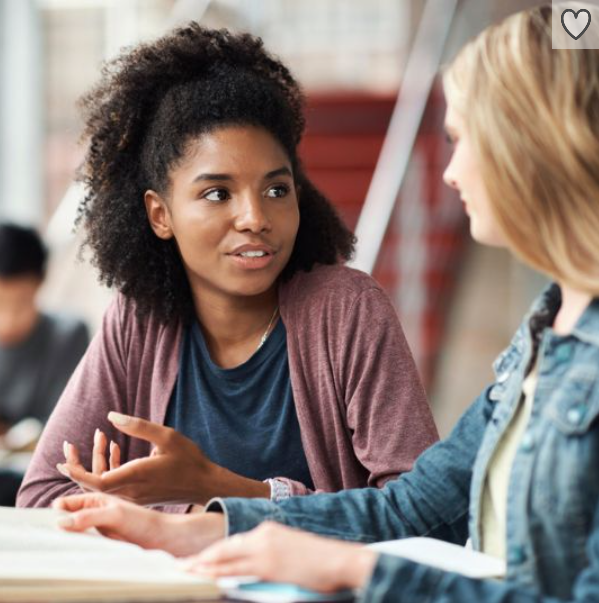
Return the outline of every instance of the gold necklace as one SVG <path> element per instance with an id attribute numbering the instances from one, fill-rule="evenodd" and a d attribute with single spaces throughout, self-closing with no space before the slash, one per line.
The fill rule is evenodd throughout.
<path id="1" fill-rule="evenodd" d="M 278 306 L 277 306 L 274 311 L 266 330 L 262 336 L 258 345 L 256 349 L 256 352 L 262 347 L 267 339 L 269 332 L 279 308 Z"/>

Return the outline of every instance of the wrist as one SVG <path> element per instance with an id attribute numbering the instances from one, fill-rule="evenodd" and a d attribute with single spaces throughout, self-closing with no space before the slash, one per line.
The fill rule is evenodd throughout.
<path id="1" fill-rule="evenodd" d="M 187 556 L 199 553 L 205 548 L 225 537 L 225 517 L 219 513 L 197 513 L 190 515 L 167 515 L 165 519 L 167 529 L 163 530 L 165 534 L 163 548 L 176 556 Z"/>
<path id="2" fill-rule="evenodd" d="M 204 489 L 199 494 L 195 502 L 203 505 L 213 498 L 220 497 L 266 498 L 270 499 L 271 490 L 269 484 L 241 476 L 213 463 L 209 474 L 203 476 Z"/>
<path id="3" fill-rule="evenodd" d="M 291 497 L 291 489 L 288 483 L 282 480 L 274 478 L 275 479 L 268 479 L 263 481 L 268 484 L 270 488 L 270 493 L 268 497 L 271 501 L 278 502 L 284 500 Z"/>
<path id="4" fill-rule="evenodd" d="M 193 489 L 194 487 L 193 497 L 190 502 L 195 506 L 203 506 L 211 497 L 211 487 L 219 483 L 220 473 L 221 467 L 205 458 L 203 462 L 198 464 L 193 478 Z"/>
<path id="5" fill-rule="evenodd" d="M 339 556 L 339 564 L 337 569 L 341 583 L 338 588 L 348 588 L 357 589 L 365 587 L 371 577 L 378 559 L 378 553 L 362 545 L 349 545 L 346 555 Z"/>

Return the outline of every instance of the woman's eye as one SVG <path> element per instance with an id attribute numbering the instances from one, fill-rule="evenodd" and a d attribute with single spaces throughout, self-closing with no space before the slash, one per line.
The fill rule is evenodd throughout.
<path id="1" fill-rule="evenodd" d="M 458 141 L 457 137 L 454 136 L 449 134 L 446 134 L 446 139 L 447 143 L 452 147 L 455 147 Z"/>
<path id="2" fill-rule="evenodd" d="M 278 198 L 286 196 L 289 192 L 289 187 L 282 185 L 278 185 L 269 188 L 267 192 L 267 196 L 273 198 Z"/>
<path id="3" fill-rule="evenodd" d="M 224 189 L 214 189 L 207 192 L 203 197 L 210 201 L 226 201 L 229 197 L 229 192 Z"/>

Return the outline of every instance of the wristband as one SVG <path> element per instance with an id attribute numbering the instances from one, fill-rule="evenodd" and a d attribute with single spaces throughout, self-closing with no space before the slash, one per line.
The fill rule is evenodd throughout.
<path id="1" fill-rule="evenodd" d="M 285 482 L 281 480 L 275 479 L 268 479 L 264 481 L 270 485 L 271 489 L 270 500 L 274 502 L 278 502 L 287 499 L 291 497 L 291 490 L 289 485 Z"/>

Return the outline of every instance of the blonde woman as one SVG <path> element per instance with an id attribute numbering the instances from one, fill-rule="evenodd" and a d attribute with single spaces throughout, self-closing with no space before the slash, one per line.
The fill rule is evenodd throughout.
<path id="1" fill-rule="evenodd" d="M 61 507 L 77 511 L 66 520 L 72 530 L 94 525 L 111 534 L 150 546 L 164 546 L 181 556 L 199 550 L 225 534 L 245 532 L 265 520 L 277 521 L 215 544 L 193 560 L 192 567 L 217 576 L 239 574 L 292 582 L 326 592 L 345 587 L 362 587 L 365 601 L 522 602 L 567 600 L 599 601 L 599 256 L 599 50 L 552 50 L 551 32 L 552 8 L 545 5 L 516 15 L 482 33 L 462 51 L 443 76 L 448 102 L 446 128 L 456 147 L 444 180 L 459 191 L 469 217 L 472 237 L 483 244 L 505 246 L 527 264 L 551 276 L 555 282 L 538 298 L 508 347 L 494 363 L 496 378 L 462 417 L 449 437 L 422 454 L 412 471 L 391 482 L 383 490 L 369 489 L 274 503 L 233 499 L 213 501 L 205 515 L 171 521 L 160 514 L 107 498 L 79 497 L 62 500 Z M 325 536 L 364 543 L 410 536 L 431 536 L 460 544 L 470 537 L 475 548 L 506 560 L 508 576 L 502 581 L 473 580 L 395 557 L 379 555 L 365 547 L 306 534 L 277 524 L 305 528 Z"/>

